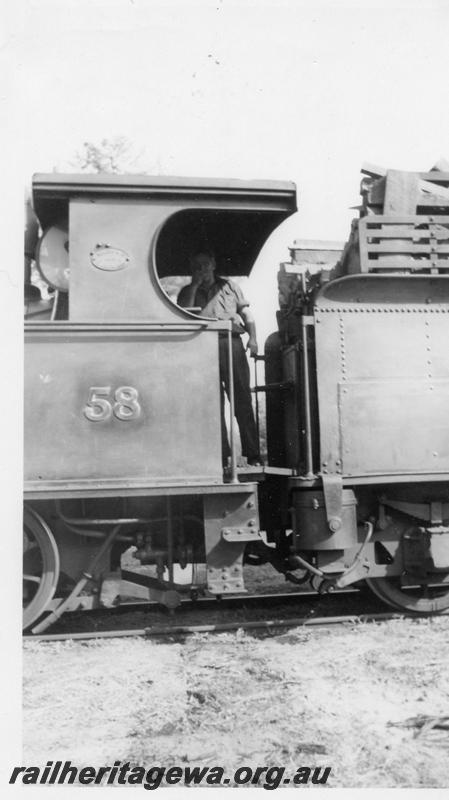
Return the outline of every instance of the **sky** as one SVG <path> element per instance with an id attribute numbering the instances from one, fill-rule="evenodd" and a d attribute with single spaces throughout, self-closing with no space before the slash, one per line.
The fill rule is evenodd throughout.
<path id="1" fill-rule="evenodd" d="M 426 169 L 448 151 L 449 97 L 447 42 L 449 3 L 422 3 L 414 10 L 412 1 L 397 9 L 394 4 L 319 3 L 210 0 L 164 0 L 25 0 L 16 35 L 7 43 L 14 66 L 13 87 L 22 126 L 24 176 L 66 164 L 84 141 L 124 134 L 134 143 L 146 168 L 160 174 L 287 179 L 298 184 L 300 214 L 293 227 L 302 238 L 346 238 L 350 206 L 357 203 L 360 166 L 364 160 L 400 169 Z"/>
<path id="2" fill-rule="evenodd" d="M 6 1 L 5 47 L 9 76 L 12 140 L 21 143 L 19 168 L 28 183 L 33 172 L 67 168 L 82 143 L 122 135 L 132 141 L 140 166 L 151 174 L 221 177 L 289 179 L 297 183 L 299 212 L 276 232 L 262 253 L 247 289 L 264 336 L 273 325 L 277 263 L 288 258 L 288 246 L 296 239 L 346 240 L 359 198 L 360 169 L 363 161 L 397 169 L 426 170 L 440 157 L 449 157 L 448 2 L 302 2 L 298 0 L 163 0 L 24 0 L 18 4 Z"/>
<path id="3" fill-rule="evenodd" d="M 359 198 L 360 167 L 366 161 L 388 168 L 426 171 L 441 157 L 449 158 L 448 0 L 394 2 L 303 2 L 299 0 L 93 0 L 4 0 L 0 7 L 0 98 L 3 188 L 2 207 L 2 265 L 0 269 L 0 316 L 8 337 L 2 337 L 1 354 L 5 382 L 21 386 L 21 352 L 10 346 L 18 329 L 22 301 L 21 216 L 23 184 L 29 183 L 32 174 L 66 166 L 84 142 L 124 135 L 133 143 L 145 169 L 157 174 L 294 180 L 297 184 L 299 212 L 276 231 L 262 252 L 247 289 L 263 334 L 272 326 L 276 296 L 276 274 L 279 262 L 288 259 L 288 246 L 296 239 L 346 240 Z M 20 425 L 21 401 L 3 415 L 6 426 Z M 19 472 L 20 453 L 2 464 L 2 474 Z"/>

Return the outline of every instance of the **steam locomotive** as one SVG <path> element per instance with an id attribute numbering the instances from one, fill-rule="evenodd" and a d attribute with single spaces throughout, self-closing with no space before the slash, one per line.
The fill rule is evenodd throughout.
<path id="1" fill-rule="evenodd" d="M 40 174 L 33 178 L 33 206 L 42 232 L 37 247 L 27 246 L 49 291 L 47 300 L 28 297 L 25 328 L 24 627 L 40 633 L 67 610 L 104 604 L 108 576 L 121 565 L 122 553 L 134 547 L 133 558 L 154 569 L 122 569 L 122 576 L 171 609 L 176 607 L 184 593 L 207 592 L 218 597 L 244 592 L 244 564 L 270 563 L 293 582 L 311 581 L 314 590 L 326 592 L 365 581 L 380 598 L 397 609 L 418 613 L 437 612 L 449 607 L 449 352 L 449 218 L 428 209 L 413 215 L 363 215 L 345 251 L 332 261 L 324 246 L 291 248 L 291 262 L 281 265 L 278 328 L 267 340 L 263 357 L 266 380 L 253 391 L 266 402 L 267 464 L 250 468 L 240 460 L 231 423 L 231 462 L 223 468 L 221 446 L 221 391 L 218 362 L 218 336 L 231 338 L 230 323 L 198 315 L 175 304 L 179 285 L 188 283 L 188 254 L 213 246 L 221 276 L 248 276 L 271 231 L 296 211 L 296 186 L 288 182 L 152 178 L 147 176 Z"/>

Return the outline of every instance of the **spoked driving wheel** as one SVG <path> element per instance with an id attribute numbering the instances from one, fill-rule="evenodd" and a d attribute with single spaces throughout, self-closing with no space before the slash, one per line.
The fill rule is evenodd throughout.
<path id="1" fill-rule="evenodd" d="M 438 584 L 438 578 L 435 579 L 435 584 L 430 585 L 426 584 L 407 587 L 401 586 L 399 577 L 365 579 L 366 583 L 373 592 L 386 603 L 400 610 L 420 614 L 437 613 L 449 608 L 449 584 Z"/>
<path id="2" fill-rule="evenodd" d="M 59 555 L 56 543 L 51 530 L 41 516 L 33 509 L 25 507 L 24 511 L 23 574 L 23 629 L 27 628 L 43 613 L 54 594 L 59 576 Z"/>

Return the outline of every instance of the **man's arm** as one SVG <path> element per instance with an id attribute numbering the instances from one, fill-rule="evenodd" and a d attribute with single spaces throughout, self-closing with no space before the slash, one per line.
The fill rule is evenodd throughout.
<path id="1" fill-rule="evenodd" d="M 200 280 L 195 280 L 195 275 L 192 279 L 191 283 L 181 289 L 177 299 L 177 304 L 184 308 L 188 308 L 195 307 L 195 299 L 197 290 L 200 284 Z"/>
<path id="2" fill-rule="evenodd" d="M 241 309 L 239 313 L 244 323 L 245 329 L 249 335 L 249 338 L 246 347 L 250 352 L 251 357 L 256 357 L 258 353 L 258 347 L 255 322 L 252 314 L 248 307 L 246 307 Z"/>

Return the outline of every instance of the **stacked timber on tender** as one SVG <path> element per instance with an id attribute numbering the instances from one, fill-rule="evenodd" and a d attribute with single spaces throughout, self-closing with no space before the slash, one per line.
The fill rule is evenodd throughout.
<path id="1" fill-rule="evenodd" d="M 353 219 L 350 235 L 346 244 L 330 241 L 296 240 L 290 250 L 291 262 L 281 264 L 278 276 L 279 306 L 286 323 L 298 306 L 298 300 L 303 291 L 304 272 L 308 274 L 309 286 L 315 274 L 317 283 L 327 279 L 352 274 L 374 272 L 413 272 L 428 271 L 432 274 L 449 268 L 449 162 L 441 160 L 428 172 L 409 172 L 383 168 L 367 164 L 363 165 L 360 192 L 359 218 Z"/>
<path id="2" fill-rule="evenodd" d="M 347 274 L 383 271 L 437 272 L 441 269 L 449 269 L 449 164 L 440 161 L 431 171 L 420 173 L 381 169 L 367 165 L 362 168 L 363 178 L 361 185 L 360 219 L 354 222 L 349 240 L 342 257 L 343 272 Z"/>

